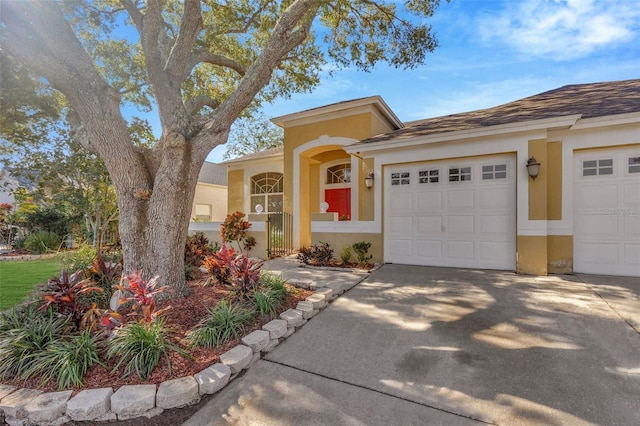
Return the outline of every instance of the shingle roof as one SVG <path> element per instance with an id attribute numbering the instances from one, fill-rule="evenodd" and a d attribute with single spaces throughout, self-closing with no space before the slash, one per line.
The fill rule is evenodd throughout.
<path id="1" fill-rule="evenodd" d="M 284 146 L 280 146 L 268 149 L 255 153 L 245 155 L 238 158 L 233 159 L 220 163 L 221 165 L 239 161 L 258 159 L 281 155 L 284 153 Z"/>
<path id="2" fill-rule="evenodd" d="M 198 182 L 224 186 L 227 186 L 227 167 L 214 163 L 209 162 L 205 162 L 202 167 L 199 174 L 198 178 Z"/>
<path id="3" fill-rule="evenodd" d="M 406 123 L 404 128 L 388 133 L 375 136 L 360 143 L 368 143 L 396 139 L 405 139 L 423 135 L 429 135 L 513 123 L 574 115 L 581 115 L 582 119 L 636 112 L 640 112 L 640 79 L 599 83 L 569 85 L 491 108 Z"/>

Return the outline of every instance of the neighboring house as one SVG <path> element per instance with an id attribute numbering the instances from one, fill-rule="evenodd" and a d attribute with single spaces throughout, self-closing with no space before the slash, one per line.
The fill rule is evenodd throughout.
<path id="1" fill-rule="evenodd" d="M 266 213 L 281 210 L 293 216 L 293 243 L 296 248 L 319 242 L 329 242 L 339 255 L 343 245 L 359 241 L 371 241 L 374 261 L 409 264 L 506 270 L 529 274 L 582 272 L 586 273 L 640 276 L 640 79 L 592 84 L 571 85 L 492 108 L 407 123 L 402 123 L 379 96 L 357 99 L 278 117 L 271 120 L 284 129 L 284 147 L 228 162 L 229 211 L 255 212 L 258 203 Z M 254 234 L 264 246 L 263 215 L 252 214 L 249 220 L 258 225 Z M 527 163 L 539 163 L 539 175 L 530 178 Z M 328 213 L 321 213 L 322 202 L 328 203 Z"/>
<path id="2" fill-rule="evenodd" d="M 0 169 L 0 204 L 10 204 L 15 206 L 15 199 L 12 192 L 19 187 L 19 183 L 17 179 L 11 175 L 8 171 L 4 169 Z"/>
<path id="3" fill-rule="evenodd" d="M 190 233 L 198 231 L 204 232 L 207 237 L 212 241 L 219 241 L 219 229 L 221 222 L 223 222 L 227 214 L 227 174 L 226 167 L 215 163 L 205 162 L 201 168 L 197 183 L 192 207 L 191 222 L 189 228 Z"/>

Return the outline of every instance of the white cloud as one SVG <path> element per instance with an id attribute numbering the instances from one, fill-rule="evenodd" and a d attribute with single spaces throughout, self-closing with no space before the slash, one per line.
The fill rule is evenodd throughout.
<path id="1" fill-rule="evenodd" d="M 503 43 L 530 57 L 543 57 L 559 60 L 569 60 L 587 56 L 597 51 L 613 47 L 637 38 L 640 27 L 640 8 L 635 1 L 621 0 L 525 0 L 520 2 L 506 3 L 506 7 L 495 15 L 484 16 L 479 22 L 480 35 L 483 41 L 489 43 Z"/>

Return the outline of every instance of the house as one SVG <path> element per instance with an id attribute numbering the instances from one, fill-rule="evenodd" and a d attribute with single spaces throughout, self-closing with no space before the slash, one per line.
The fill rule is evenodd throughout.
<path id="1" fill-rule="evenodd" d="M 228 169 L 228 211 L 247 211 L 261 250 L 269 250 L 266 216 L 281 211 L 292 217 L 292 245 L 297 248 L 322 241 L 329 242 L 338 254 L 343 245 L 368 240 L 376 262 L 504 270 L 537 275 L 575 272 L 640 276 L 640 79 L 567 86 L 491 108 L 406 123 L 402 123 L 380 96 L 355 99 L 271 119 L 284 129 L 284 147 L 226 162 Z"/>
<path id="2" fill-rule="evenodd" d="M 192 206 L 191 221 L 189 225 L 189 233 L 202 232 L 212 241 L 219 241 L 219 229 L 221 222 L 223 222 L 227 213 L 227 174 L 226 167 L 221 165 L 209 162 L 205 162 L 202 167 L 199 174 Z"/>

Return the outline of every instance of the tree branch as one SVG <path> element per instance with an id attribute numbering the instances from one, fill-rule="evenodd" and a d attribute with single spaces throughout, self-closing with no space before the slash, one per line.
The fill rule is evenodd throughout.
<path id="1" fill-rule="evenodd" d="M 165 69 L 170 75 L 177 76 L 181 75 L 180 69 L 183 68 L 197 37 L 202 27 L 202 18 L 201 13 L 200 0 L 187 0 L 184 7 L 184 11 L 178 36 L 171 50 Z"/>
<path id="2" fill-rule="evenodd" d="M 237 72 L 241 76 L 245 76 L 246 70 L 242 65 L 235 61 L 224 56 L 201 50 L 198 51 L 193 52 L 189 58 L 185 70 L 185 77 L 189 75 L 196 66 L 201 63 L 208 63 L 212 65 L 224 67 L 231 69 Z"/>
<path id="3" fill-rule="evenodd" d="M 201 95 L 190 99 L 185 102 L 185 107 L 188 114 L 193 115 L 197 113 L 201 109 L 205 106 L 208 106 L 215 110 L 219 105 L 218 101 L 210 97 L 205 95 Z"/>
<path id="4" fill-rule="evenodd" d="M 131 0 L 119 0 L 124 7 L 133 21 L 139 33 L 142 34 L 143 30 L 143 20 L 144 16 L 136 6 Z"/>

